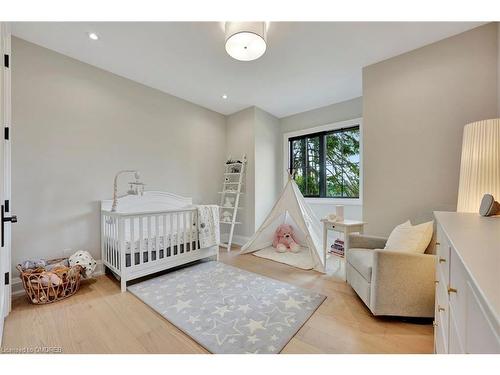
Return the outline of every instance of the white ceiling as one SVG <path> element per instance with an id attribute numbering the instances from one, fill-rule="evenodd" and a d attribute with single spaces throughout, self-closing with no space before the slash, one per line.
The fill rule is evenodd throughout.
<path id="1" fill-rule="evenodd" d="M 414 49 L 475 27 L 482 23 L 450 22 L 428 23 L 351 22 L 271 22 L 268 31 L 268 49 L 262 58 L 251 62 L 242 62 L 231 59 L 225 52 L 223 22 L 163 22 L 159 23 L 109 22 L 79 22 L 75 23 L 57 22 L 12 23 L 12 30 L 14 35 L 82 61 L 224 114 L 229 114 L 250 106 L 255 105 L 278 117 L 285 116 L 361 96 L 362 92 L 362 67 Z M 101 36 L 98 41 L 91 41 L 86 34 L 92 31 Z M 228 94 L 228 100 L 221 99 L 222 94 Z"/>

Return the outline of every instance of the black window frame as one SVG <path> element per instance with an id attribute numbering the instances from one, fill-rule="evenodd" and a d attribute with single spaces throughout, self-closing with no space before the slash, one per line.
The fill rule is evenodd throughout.
<path id="1" fill-rule="evenodd" d="M 356 129 L 360 132 L 360 137 L 361 139 L 361 129 L 360 124 L 352 126 L 318 132 L 310 133 L 298 136 L 288 138 L 289 158 L 288 167 L 291 172 L 293 168 L 293 153 L 292 142 L 299 140 L 305 140 L 309 138 L 319 137 L 319 164 L 320 168 L 319 179 L 319 195 L 304 195 L 305 198 L 337 199 L 351 199 L 356 200 L 361 198 L 359 193 L 357 197 L 337 196 L 332 197 L 330 196 L 326 196 L 326 185 L 325 148 L 326 136 L 337 133 L 341 133 Z M 361 184 L 361 168 L 360 168 L 358 180 L 359 184 Z M 359 154 L 361 159 L 361 141 L 360 139 L 360 151 Z M 361 165 L 361 161 L 358 163 Z"/>

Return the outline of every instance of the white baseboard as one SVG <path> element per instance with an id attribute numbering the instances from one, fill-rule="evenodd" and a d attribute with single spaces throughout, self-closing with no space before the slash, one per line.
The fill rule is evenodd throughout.
<path id="1" fill-rule="evenodd" d="M 247 243 L 250 238 L 251 237 L 238 235 L 233 235 L 233 238 L 232 243 L 237 245 L 242 246 Z M 229 235 L 228 233 L 221 233 L 221 241 L 227 243 L 227 242 Z"/>
<path id="2" fill-rule="evenodd" d="M 24 289 L 22 283 L 22 282 L 19 276 L 13 276 L 12 279 L 12 283 L 11 292 L 12 298 L 14 298 L 24 294 Z M 103 265 L 102 260 L 97 260 L 96 268 L 93 274 L 93 278 L 104 274 L 104 269 Z"/>

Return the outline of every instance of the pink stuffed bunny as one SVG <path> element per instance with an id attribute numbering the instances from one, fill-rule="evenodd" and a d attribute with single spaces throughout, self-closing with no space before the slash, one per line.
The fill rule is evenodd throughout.
<path id="1" fill-rule="evenodd" d="M 283 253 L 289 250 L 294 253 L 298 253 L 300 250 L 300 245 L 298 245 L 297 241 L 294 234 L 294 231 L 291 225 L 285 224 L 281 224 L 275 232 L 273 242 L 273 247 L 276 248 L 277 252 Z"/>

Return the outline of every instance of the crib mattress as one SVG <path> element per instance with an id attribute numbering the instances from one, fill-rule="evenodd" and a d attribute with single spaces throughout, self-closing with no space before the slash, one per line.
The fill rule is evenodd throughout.
<path id="1" fill-rule="evenodd" d="M 186 243 L 186 247 L 182 244 L 169 247 L 166 250 L 161 247 L 157 253 L 156 249 L 151 251 L 151 257 L 152 261 L 153 261 L 181 253 L 183 253 L 192 249 L 198 249 L 200 244 L 195 241 L 190 243 Z M 133 259 L 131 253 L 126 253 L 126 267 L 130 267 L 132 259 L 134 260 L 134 264 L 140 264 L 140 252 L 136 251 L 133 255 Z M 149 260 L 149 251 L 143 251 L 143 263 L 147 263 Z"/>

